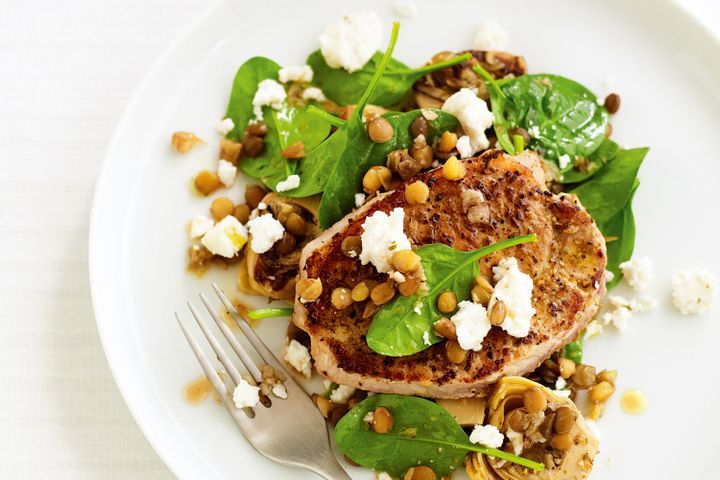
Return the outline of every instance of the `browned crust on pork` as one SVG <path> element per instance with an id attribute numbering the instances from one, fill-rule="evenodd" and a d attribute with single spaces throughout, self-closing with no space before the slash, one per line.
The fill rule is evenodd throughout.
<path id="1" fill-rule="evenodd" d="M 606 259 L 604 240 L 589 215 L 572 196 L 551 194 L 540 185 L 529 170 L 497 150 L 465 161 L 467 175 L 460 181 L 445 180 L 439 168 L 416 177 L 430 186 L 430 198 L 425 205 L 409 206 L 404 197 L 405 184 L 367 204 L 343 219 L 305 247 L 301 258 L 300 277 L 320 278 L 323 282 L 323 294 L 317 301 L 304 304 L 296 299 L 293 321 L 312 337 L 312 353 L 318 372 L 335 382 L 371 391 L 451 398 L 478 395 L 504 375 L 521 375 L 533 370 L 558 349 L 574 339 L 596 312 L 605 288 L 604 275 Z M 442 342 L 419 353 L 403 357 L 383 357 L 368 348 L 364 336 L 372 319 L 362 319 L 363 302 L 341 311 L 331 306 L 329 298 L 334 287 L 351 287 L 361 280 L 372 279 L 383 281 L 388 276 L 376 272 L 372 265 L 362 266 L 357 258 L 349 258 L 342 253 L 340 245 L 344 237 L 361 234 L 363 220 L 377 210 L 388 212 L 397 207 L 405 209 L 405 231 L 414 247 L 430 243 L 443 243 L 461 250 L 477 249 L 502 240 L 524 234 L 536 233 L 538 242 L 513 247 L 483 258 L 480 262 L 481 272 L 491 278 L 491 268 L 506 256 L 516 256 L 522 270 L 534 278 L 533 305 L 537 311 L 529 335 L 524 338 L 512 337 L 497 327 L 492 328 L 479 352 L 469 352 L 465 364 L 455 365 L 447 360 Z M 462 210 L 461 191 L 465 189 L 481 189 L 490 207 L 491 221 L 486 224 L 471 224 Z"/>

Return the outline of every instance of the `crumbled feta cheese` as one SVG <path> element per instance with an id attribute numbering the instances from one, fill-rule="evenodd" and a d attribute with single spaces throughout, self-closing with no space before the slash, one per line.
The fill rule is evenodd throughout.
<path id="1" fill-rule="evenodd" d="M 532 125 L 528 130 L 529 135 L 534 138 L 538 138 L 540 135 L 540 131 L 538 126 L 536 125 Z"/>
<path id="2" fill-rule="evenodd" d="M 285 230 L 282 224 L 270 214 L 265 214 L 249 220 L 247 224 L 251 237 L 251 241 L 250 248 L 256 253 L 264 253 L 271 249 L 275 242 L 281 239 Z"/>
<path id="3" fill-rule="evenodd" d="M 391 476 L 386 472 L 379 472 L 378 471 L 376 480 L 393 480 Z"/>
<path id="4" fill-rule="evenodd" d="M 606 270 L 605 275 L 605 279 L 606 283 L 612 282 L 615 276 L 613 272 L 609 270 Z"/>
<path id="5" fill-rule="evenodd" d="M 659 302 L 655 299 L 650 297 L 643 297 L 639 299 L 631 299 L 629 307 L 633 312 L 644 313 L 652 310 L 656 308 Z"/>
<path id="6" fill-rule="evenodd" d="M 487 424 L 489 425 L 475 425 L 469 437 L 471 443 L 483 445 L 490 448 L 498 448 L 502 446 L 505 437 L 495 426 Z"/>
<path id="7" fill-rule="evenodd" d="M 333 390 L 330 396 L 331 403 L 340 404 L 346 404 L 351 397 L 355 393 L 356 389 L 352 387 L 340 385 L 335 389 Z"/>
<path id="8" fill-rule="evenodd" d="M 492 126 L 494 118 L 493 114 L 489 110 L 485 101 L 480 98 L 471 90 L 467 88 L 462 88 L 447 99 L 443 105 L 442 110 L 456 116 L 463 128 L 469 137 L 473 153 L 487 149 L 489 145 L 489 141 L 485 134 L 485 130 Z"/>
<path id="9" fill-rule="evenodd" d="M 242 378 L 233 391 L 233 398 L 236 408 L 255 407 L 259 402 L 259 394 L 260 388 L 249 383 Z"/>
<path id="10" fill-rule="evenodd" d="M 496 23 L 491 21 L 486 21 L 480 24 L 474 38 L 473 48 L 477 50 L 492 51 L 498 51 L 504 49 L 509 36 L 506 31 Z"/>
<path id="11" fill-rule="evenodd" d="M 323 378 L 321 382 L 322 385 L 324 390 L 326 391 L 330 389 L 334 383 L 329 380 L 324 378 Z"/>
<path id="12" fill-rule="evenodd" d="M 623 333 L 626 329 L 629 321 L 632 317 L 632 312 L 627 307 L 621 306 L 603 314 L 602 320 L 605 325 L 612 324 L 619 332 Z"/>
<path id="13" fill-rule="evenodd" d="M 428 109 L 421 109 L 421 114 L 425 119 L 429 121 L 433 121 L 437 119 L 438 118 L 438 114 L 434 110 Z"/>
<path id="14" fill-rule="evenodd" d="M 277 397 L 281 399 L 287 399 L 288 395 L 286 387 L 281 383 L 274 384 L 271 390 L 273 394 Z"/>
<path id="15" fill-rule="evenodd" d="M 279 182 L 276 186 L 276 192 L 283 192 L 295 189 L 299 187 L 301 179 L 299 175 L 294 174 L 289 176 L 284 180 Z"/>
<path id="16" fill-rule="evenodd" d="M 326 100 L 325 96 L 321 89 L 317 87 L 308 87 L 303 91 L 302 96 L 303 101 L 314 101 L 321 102 Z"/>
<path id="17" fill-rule="evenodd" d="M 282 83 L 293 82 L 303 82 L 308 83 L 312 81 L 313 77 L 313 69 L 308 65 L 303 65 L 301 66 L 290 66 L 281 68 L 278 74 L 279 81 Z"/>
<path id="18" fill-rule="evenodd" d="M 672 279 L 672 300 L 674 305 L 683 315 L 700 314 L 704 313 L 710 309 L 715 300 L 718 280 L 714 275 L 707 271 L 703 270 L 696 270 L 694 271 L 682 271 L 674 275 Z"/>
<path id="19" fill-rule="evenodd" d="M 563 377 L 559 376 L 556 381 L 555 386 L 555 390 L 563 390 L 567 388 L 567 382 Z"/>
<path id="20" fill-rule="evenodd" d="M 474 152 L 473 151 L 470 143 L 470 139 L 468 135 L 463 135 L 457 140 L 456 147 L 462 159 L 471 157 Z"/>
<path id="21" fill-rule="evenodd" d="M 516 337 L 524 337 L 528 334 L 535 311 L 532 305 L 532 297 L 533 283 L 532 278 L 520 270 L 517 261 L 513 256 L 501 260 L 497 266 L 493 268 L 494 279 L 496 283 L 487 310 L 492 310 L 493 305 L 499 300 L 503 301 L 506 306 L 506 317 L 500 326 L 509 334 Z"/>
<path id="22" fill-rule="evenodd" d="M 310 378 L 311 374 L 311 357 L 308 349 L 298 341 L 293 339 L 289 343 L 286 347 L 284 357 L 285 361 L 297 371 L 304 375 L 305 377 Z"/>
<path id="23" fill-rule="evenodd" d="M 235 128 L 235 124 L 231 118 L 226 118 L 221 120 L 216 124 L 216 128 L 219 134 L 224 136 L 226 135 Z"/>
<path id="24" fill-rule="evenodd" d="M 264 202 L 259 202 L 258 206 L 257 207 L 258 210 L 267 210 L 268 207 L 266 203 Z"/>
<path id="25" fill-rule="evenodd" d="M 417 315 L 421 315 L 422 314 L 422 310 L 423 304 L 420 298 L 418 300 L 414 306 L 413 310 Z"/>
<path id="26" fill-rule="evenodd" d="M 213 220 L 203 215 L 195 216 L 191 221 L 190 226 L 190 234 L 191 238 L 197 238 L 201 237 L 206 234 L 209 230 L 213 228 L 214 223 Z"/>
<path id="27" fill-rule="evenodd" d="M 398 17 L 405 18 L 411 18 L 416 16 L 418 11 L 417 6 L 415 3 L 409 0 L 397 0 L 394 4 L 393 8 L 395 13 Z"/>
<path id="28" fill-rule="evenodd" d="M 571 160 L 569 156 L 570 155 L 564 154 L 558 158 L 558 162 L 559 166 L 561 169 L 565 169 L 570 165 L 571 161 Z"/>
<path id="29" fill-rule="evenodd" d="M 390 259 L 395 252 L 401 250 L 410 250 L 411 246 L 409 240 L 404 232 L 404 210 L 396 207 L 389 215 L 381 211 L 376 211 L 364 221 L 361 237 L 362 250 L 359 257 L 363 266 L 371 262 L 379 273 L 386 273 L 391 271 Z"/>
<path id="30" fill-rule="evenodd" d="M 569 398 L 571 394 L 571 390 L 569 389 L 566 389 L 562 390 L 552 390 L 552 393 L 560 397 Z"/>
<path id="31" fill-rule="evenodd" d="M 201 243 L 212 253 L 227 258 L 232 258 L 240 251 L 247 241 L 248 233 L 246 228 L 233 216 L 229 215 L 219 222 L 203 236 Z"/>
<path id="32" fill-rule="evenodd" d="M 398 283 L 403 283 L 406 281 L 406 277 L 400 272 L 396 271 L 393 271 L 389 273 L 389 277 L 393 280 Z"/>
<path id="33" fill-rule="evenodd" d="M 429 333 L 430 332 L 427 331 L 423 332 L 423 344 L 428 346 L 432 345 L 429 338 Z"/>
<path id="34" fill-rule="evenodd" d="M 524 436 L 522 432 L 517 432 L 509 428 L 508 428 L 506 432 L 506 437 L 510 440 L 515 455 L 519 455 L 522 453 L 524 446 Z"/>
<path id="35" fill-rule="evenodd" d="M 587 429 L 595 439 L 599 441 L 600 439 L 600 431 L 598 427 L 596 422 L 590 419 L 584 419 L 584 422 Z"/>
<path id="36" fill-rule="evenodd" d="M 327 26 L 324 32 L 320 35 L 319 40 L 321 51 L 326 63 L 333 68 L 343 68 L 351 73 L 362 68 L 381 46 L 383 25 L 378 16 L 373 12 L 354 12 L 345 15 L 339 20 Z"/>
<path id="37" fill-rule="evenodd" d="M 372 411 L 370 411 L 366 413 L 367 414 L 363 417 L 363 421 L 368 424 L 372 424 L 374 421 L 374 412 Z"/>
<path id="38" fill-rule="evenodd" d="M 596 320 L 591 320 L 587 325 L 585 331 L 585 339 L 589 339 L 596 336 L 601 334 L 603 331 L 603 325 Z"/>
<path id="39" fill-rule="evenodd" d="M 635 259 L 621 263 L 619 267 L 623 273 L 623 277 L 630 287 L 637 291 L 641 291 L 646 289 L 652 276 L 652 272 L 653 262 L 647 258 L 643 258 L 639 259 Z"/>
<path id="40" fill-rule="evenodd" d="M 366 195 L 363 193 L 358 193 L 356 194 L 355 195 L 355 203 L 356 207 L 360 207 L 365 203 L 366 199 Z"/>
<path id="41" fill-rule="evenodd" d="M 223 185 L 228 188 L 234 184 L 236 178 L 237 172 L 237 167 L 227 160 L 221 159 L 218 164 L 218 169 L 217 173 L 220 180 Z"/>
<path id="42" fill-rule="evenodd" d="M 427 145 L 427 140 L 424 134 L 418 134 L 413 140 L 413 146 L 417 148 Z"/>
<path id="43" fill-rule="evenodd" d="M 487 311 L 483 305 L 474 303 L 469 301 L 461 301 L 458 306 L 458 310 L 450 319 L 455 327 L 458 342 L 463 350 L 467 350 L 480 351 L 482 347 L 482 341 L 490 330 L 491 325 L 487 316 Z"/>
<path id="44" fill-rule="evenodd" d="M 257 120 L 262 119 L 263 117 L 262 106 L 269 106 L 275 109 L 280 109 L 287 96 L 285 89 L 280 83 L 272 79 L 267 79 L 260 82 L 253 98 L 253 112 Z"/>

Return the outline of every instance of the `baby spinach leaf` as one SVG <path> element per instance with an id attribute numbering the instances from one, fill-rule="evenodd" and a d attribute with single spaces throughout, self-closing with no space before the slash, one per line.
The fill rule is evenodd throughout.
<path id="1" fill-rule="evenodd" d="M 333 166 L 341 156 L 346 147 L 347 141 L 347 136 L 344 127 L 340 127 L 334 132 L 324 141 L 303 158 L 299 160 L 297 173 L 299 174 L 301 179 L 300 186 L 296 189 L 284 192 L 284 195 L 297 198 L 308 197 L 323 192 L 326 184 L 333 170 Z"/>
<path id="2" fill-rule="evenodd" d="M 234 78 L 231 93 L 226 112 L 226 117 L 232 119 L 235 126 L 233 130 L 227 134 L 227 138 L 239 141 L 249 121 L 254 118 L 252 101 L 259 83 L 266 79 L 277 79 L 281 66 L 272 60 L 265 57 L 252 57 L 239 67 Z"/>
<path id="3" fill-rule="evenodd" d="M 579 338 L 569 344 L 565 345 L 563 352 L 563 357 L 571 360 L 577 364 L 582 363 L 583 351 L 584 334 L 581 334 Z"/>
<path id="4" fill-rule="evenodd" d="M 427 331 L 430 345 L 439 342 L 440 338 L 434 335 L 433 323 L 443 316 L 437 308 L 437 296 L 445 290 L 452 290 L 459 300 L 469 299 L 473 278 L 479 274 L 478 259 L 503 249 L 536 240 L 535 233 L 505 240 L 474 251 L 460 251 L 443 244 L 428 244 L 417 249 L 426 276 L 427 292 L 406 297 L 400 296 L 383 306 L 374 317 L 366 335 L 367 344 L 374 351 L 383 355 L 395 357 L 409 355 L 422 351 L 430 346 L 424 340 L 423 336 Z"/>
<path id="5" fill-rule="evenodd" d="M 605 138 L 596 151 L 591 154 L 586 160 L 585 165 L 582 166 L 582 169 L 572 168 L 564 172 L 561 182 L 567 184 L 573 184 L 585 180 L 595 174 L 610 161 L 617 156 L 620 150 L 619 144 L 607 138 Z"/>
<path id="6" fill-rule="evenodd" d="M 346 127 L 347 145 L 329 176 L 320 205 L 319 213 L 320 225 L 326 228 L 350 212 L 355 205 L 353 196 L 362 190 L 362 179 L 366 171 L 372 166 L 385 165 L 389 153 L 398 149 L 409 148 L 413 141 L 409 126 L 421 113 L 420 109 L 404 113 L 393 112 L 383 115 L 393 127 L 394 135 L 390 141 L 383 143 L 375 143 L 367 135 L 364 123 L 360 120 L 351 118 Z M 453 131 L 458 127 L 458 120 L 450 114 L 439 110 L 432 110 L 439 116 L 430 122 L 427 140 L 429 144 L 446 130 Z"/>
<path id="7" fill-rule="evenodd" d="M 335 428 L 335 438 L 340 449 L 355 462 L 368 468 L 387 472 L 396 477 L 402 477 L 410 467 L 422 465 L 431 467 L 438 476 L 448 475 L 460 465 L 468 452 L 473 451 L 500 458 L 536 470 L 542 470 L 544 465 L 502 451 L 471 443 L 468 437 L 449 412 L 434 402 L 422 398 L 384 394 L 374 395 L 359 403 L 339 421 Z M 393 418 L 393 425 L 389 432 L 382 434 L 375 433 L 364 419 L 366 415 L 379 407 L 387 407 Z"/>
<path id="8" fill-rule="evenodd" d="M 609 289 L 616 285 L 622 278 L 622 272 L 618 266 L 622 263 L 631 259 L 634 249 L 636 231 L 634 217 L 632 209 L 632 200 L 639 184 L 637 179 L 627 203 L 623 209 L 606 222 L 598 226 L 606 239 L 607 257 L 607 270 L 611 271 L 614 276 L 611 282 L 607 282 L 607 288 Z"/>
<path id="9" fill-rule="evenodd" d="M 341 105 L 350 105 L 358 102 L 366 86 L 379 66 L 383 56 L 381 52 L 377 52 L 361 69 L 351 73 L 341 68 L 333 68 L 327 65 L 320 50 L 316 50 L 308 58 L 306 63 L 312 67 L 314 73 L 313 82 L 319 86 L 328 98 Z M 396 104 L 408 96 L 415 81 L 427 74 L 465 61 L 470 58 L 470 53 L 454 57 L 445 61 L 413 69 L 393 58 L 389 60 L 384 74 L 369 101 L 373 104 L 388 107 Z"/>

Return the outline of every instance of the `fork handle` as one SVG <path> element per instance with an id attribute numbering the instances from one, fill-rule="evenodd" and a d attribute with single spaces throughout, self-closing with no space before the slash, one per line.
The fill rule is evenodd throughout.
<path id="1" fill-rule="evenodd" d="M 310 467 L 310 469 L 322 477 L 327 480 L 353 480 L 348 474 L 331 454 L 322 465 Z"/>

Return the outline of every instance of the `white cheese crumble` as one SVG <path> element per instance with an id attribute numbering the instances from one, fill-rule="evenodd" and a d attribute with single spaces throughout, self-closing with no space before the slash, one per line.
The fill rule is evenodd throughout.
<path id="1" fill-rule="evenodd" d="M 590 419 L 584 419 L 584 423 L 586 427 L 589 432 L 595 439 L 599 441 L 600 439 L 600 431 L 598 427 L 596 422 Z"/>
<path id="2" fill-rule="evenodd" d="M 606 270 L 605 275 L 605 279 L 606 283 L 612 282 L 615 276 L 613 272 L 609 270 Z"/>
<path id="3" fill-rule="evenodd" d="M 429 334 L 428 330 L 427 332 L 426 330 L 424 333 L 423 331 L 423 344 L 428 346 L 432 345 L 430 341 Z"/>
<path id="4" fill-rule="evenodd" d="M 519 268 L 517 261 L 513 256 L 501 260 L 497 266 L 493 268 L 494 279 L 496 283 L 487 309 L 491 311 L 493 306 L 499 299 L 506 304 L 506 317 L 500 326 L 509 334 L 516 337 L 524 337 L 528 334 L 535 311 L 532 305 L 532 298 L 533 282 L 530 276 L 522 272 Z"/>
<path id="5" fill-rule="evenodd" d="M 264 214 L 248 221 L 247 225 L 251 238 L 250 248 L 255 252 L 260 254 L 266 252 L 271 249 L 275 242 L 281 239 L 285 230 L 282 224 L 270 214 Z"/>
<path id="6" fill-rule="evenodd" d="M 206 234 L 209 230 L 213 228 L 214 223 L 213 220 L 203 215 L 195 216 L 191 221 L 190 226 L 190 234 L 191 238 L 197 238 L 201 237 Z"/>
<path id="7" fill-rule="evenodd" d="M 438 118 L 438 114 L 434 110 L 428 109 L 421 109 L 421 114 L 425 119 L 429 121 L 433 121 L 437 119 Z"/>
<path id="8" fill-rule="evenodd" d="M 279 81 L 282 83 L 293 82 L 303 82 L 308 83 L 312 81 L 313 77 L 313 69 L 308 65 L 303 65 L 301 66 L 290 66 L 281 68 L 278 74 Z"/>
<path id="9" fill-rule="evenodd" d="M 563 390 L 567 388 L 567 382 L 563 377 L 559 376 L 556 381 L 555 386 L 555 390 Z"/>
<path id="10" fill-rule="evenodd" d="M 389 273 L 389 277 L 398 283 L 403 283 L 406 281 L 406 277 L 400 272 L 396 271 L 393 271 Z"/>
<path id="11" fill-rule="evenodd" d="M 492 51 L 496 51 L 504 49 L 508 40 L 508 35 L 506 31 L 495 22 L 491 21 L 485 21 L 479 25 L 474 38 L 473 48 L 477 50 Z"/>
<path id="12" fill-rule="evenodd" d="M 585 329 L 585 338 L 588 339 L 600 335 L 603 331 L 603 325 L 596 320 L 591 320 L 587 325 Z"/>
<path id="13" fill-rule="evenodd" d="M 487 316 L 487 311 L 483 305 L 474 303 L 470 301 L 461 301 L 458 306 L 458 310 L 450 319 L 455 327 L 458 342 L 462 349 L 467 351 L 471 350 L 479 352 L 482 348 L 482 341 L 491 329 L 491 325 Z"/>
<path id="14" fill-rule="evenodd" d="M 558 159 L 558 163 L 560 168 L 563 169 L 567 168 L 570 165 L 571 161 L 570 156 L 566 154 L 562 154 Z"/>
<path id="15" fill-rule="evenodd" d="M 226 135 L 235 128 L 235 124 L 231 118 L 226 118 L 219 121 L 216 125 L 216 129 L 218 133 L 224 136 Z"/>
<path id="16" fill-rule="evenodd" d="M 310 378 L 311 374 L 311 357 L 308 349 L 298 341 L 293 339 L 288 344 L 285 349 L 284 360 L 297 371 L 304 375 L 305 377 Z"/>
<path id="17" fill-rule="evenodd" d="M 325 96 L 321 89 L 317 87 L 309 87 L 303 90 L 302 97 L 303 101 L 314 101 L 321 102 L 326 100 Z"/>
<path id="18" fill-rule="evenodd" d="M 639 259 L 634 259 L 621 263 L 619 267 L 623 273 L 623 277 L 630 287 L 637 291 L 641 291 L 646 289 L 652 276 L 653 262 L 648 258 L 641 258 Z"/>
<path id="19" fill-rule="evenodd" d="M 228 188 L 234 184 L 236 178 L 237 172 L 237 167 L 227 160 L 221 159 L 218 164 L 218 169 L 217 173 L 220 180 L 223 185 Z"/>
<path id="20" fill-rule="evenodd" d="M 630 308 L 633 312 L 644 313 L 650 311 L 654 309 L 658 306 L 658 302 L 656 299 L 649 297 L 643 297 L 639 299 L 632 299 L 629 304 Z"/>
<path id="21" fill-rule="evenodd" d="M 288 395 L 286 387 L 281 383 L 274 384 L 271 390 L 273 394 L 277 397 L 281 399 L 287 399 Z"/>
<path id="22" fill-rule="evenodd" d="M 507 437 L 510 441 L 513 447 L 514 454 L 519 456 L 522 452 L 524 447 L 524 436 L 522 432 L 517 432 L 509 428 L 508 428 L 506 432 Z"/>
<path id="23" fill-rule="evenodd" d="M 621 306 L 603 314 L 602 320 L 605 325 L 612 324 L 619 332 L 623 333 L 626 329 L 629 321 L 632 317 L 631 311 L 627 307 Z"/>
<path id="24" fill-rule="evenodd" d="M 704 270 L 696 270 L 694 271 L 682 271 L 674 275 L 672 279 L 672 300 L 675 307 L 684 315 L 702 314 L 708 311 L 713 304 L 716 298 L 716 292 L 718 280 L 712 273 Z"/>
<path id="25" fill-rule="evenodd" d="M 352 387 L 340 385 L 333 390 L 330 396 L 331 403 L 340 404 L 346 404 L 351 397 L 355 393 L 356 389 Z"/>
<path id="26" fill-rule="evenodd" d="M 319 40 L 321 51 L 326 63 L 333 68 L 343 68 L 349 72 L 353 72 L 362 68 L 381 46 L 382 36 L 382 23 L 375 12 L 353 12 L 345 15 L 339 20 L 327 26 L 324 32 L 320 35 Z"/>
<path id="27" fill-rule="evenodd" d="M 502 446 L 505 437 L 494 425 L 475 425 L 469 437 L 471 443 L 483 445 L 490 448 L 498 448 Z"/>
<path id="28" fill-rule="evenodd" d="M 366 194 L 362 193 L 356 193 L 354 199 L 355 197 L 355 203 L 356 207 L 360 207 L 365 203 L 366 199 Z"/>
<path id="29" fill-rule="evenodd" d="M 259 120 L 263 118 L 262 106 L 269 106 L 275 109 L 280 109 L 287 96 L 285 89 L 282 85 L 275 80 L 271 79 L 267 79 L 260 82 L 253 98 L 253 111 L 255 118 Z"/>
<path id="30" fill-rule="evenodd" d="M 387 273 L 392 270 L 390 259 L 395 252 L 401 250 L 411 250 L 410 242 L 404 232 L 404 210 L 396 207 L 389 215 L 381 211 L 376 211 L 364 221 L 361 239 L 362 250 L 359 257 L 363 266 L 371 262 L 379 273 Z"/>
<path id="31" fill-rule="evenodd" d="M 485 101 L 478 97 L 475 92 L 467 88 L 462 88 L 447 99 L 443 105 L 442 110 L 455 116 L 459 121 L 463 129 L 469 137 L 473 153 L 487 149 L 489 145 L 489 141 L 485 134 L 485 130 L 492 126 L 494 118 L 493 114 L 489 110 Z"/>
<path id="32" fill-rule="evenodd" d="M 279 182 L 276 186 L 276 192 L 283 192 L 295 189 L 299 187 L 301 182 L 300 175 L 294 174 L 289 176 L 284 180 Z"/>
<path id="33" fill-rule="evenodd" d="M 569 398 L 571 394 L 571 390 L 569 389 L 566 389 L 562 390 L 552 390 L 552 393 L 560 397 Z"/>
<path id="34" fill-rule="evenodd" d="M 379 472 L 378 471 L 376 480 L 393 480 L 391 475 L 390 475 L 386 472 Z"/>
<path id="35" fill-rule="evenodd" d="M 464 135 L 457 140 L 456 145 L 458 152 L 463 159 L 471 157 L 474 152 L 473 151 L 470 142 L 470 136 Z"/>
<path id="36" fill-rule="evenodd" d="M 219 222 L 203 236 L 201 242 L 211 253 L 227 258 L 232 258 L 240 251 L 247 241 L 248 233 L 246 228 L 233 216 L 229 215 Z"/>
<path id="37" fill-rule="evenodd" d="M 398 17 L 405 18 L 411 18 L 416 16 L 418 12 L 417 5 L 413 2 L 409 0 L 397 0 L 394 4 L 393 8 L 395 13 Z"/>
<path id="38" fill-rule="evenodd" d="M 532 125 L 528 130 L 529 135 L 534 138 L 538 138 L 540 135 L 540 131 L 538 126 L 536 125 Z"/>
<path id="39" fill-rule="evenodd" d="M 259 402 L 259 394 L 260 388 L 252 385 L 242 378 L 233 391 L 233 398 L 236 408 L 255 407 Z"/>
<path id="40" fill-rule="evenodd" d="M 366 413 L 367 414 L 363 417 L 363 421 L 368 424 L 373 424 L 374 420 L 374 412 L 372 411 L 370 411 Z"/>

